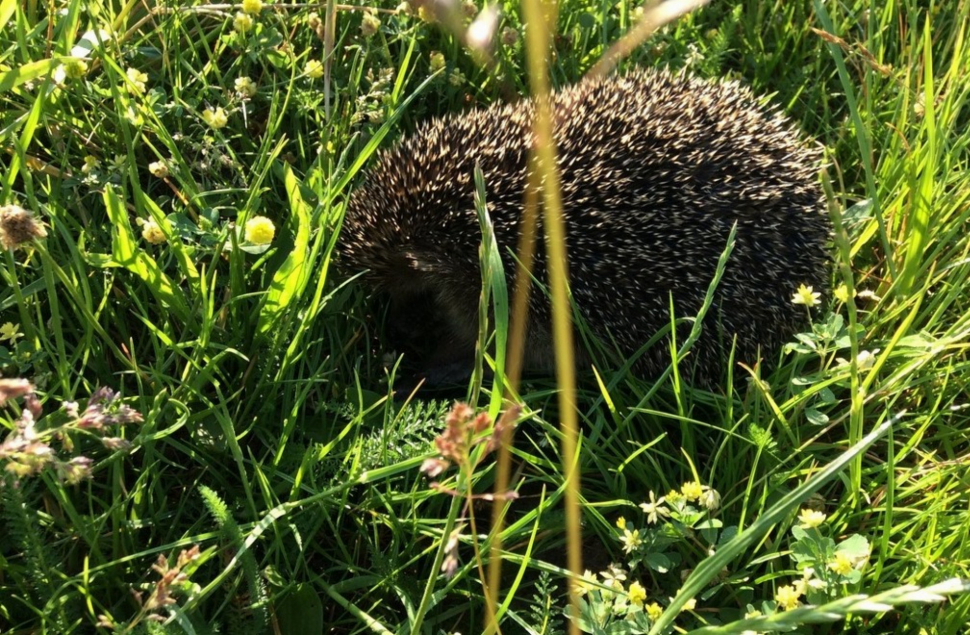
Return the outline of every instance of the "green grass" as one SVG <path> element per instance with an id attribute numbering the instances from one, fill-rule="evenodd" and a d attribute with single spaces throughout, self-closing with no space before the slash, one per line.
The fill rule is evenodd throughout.
<path id="1" fill-rule="evenodd" d="M 0 332 L 0 376 L 33 381 L 45 411 L 36 428 L 61 460 L 91 457 L 91 477 L 70 485 L 53 466 L 15 481 L 9 467 L 25 458 L 0 453 L 0 631 L 18 633 L 93 633 L 102 615 L 130 632 L 247 633 L 482 633 L 486 607 L 477 552 L 487 561 L 489 505 L 476 501 L 474 536 L 464 499 L 432 489 L 418 467 L 430 456 L 450 403 L 390 400 L 378 308 L 333 266 L 343 204 L 368 157 L 429 116 L 528 93 L 519 6 L 505 2 L 501 26 L 520 30 L 518 43 L 498 46 L 493 70 L 482 69 L 452 36 L 415 18 L 381 13 L 378 33 L 363 37 L 360 11 L 338 10 L 328 117 L 323 79 L 305 76 L 307 60 L 323 60 L 323 42 L 308 22 L 310 8 L 280 4 L 264 10 L 244 37 L 233 32 L 233 9 L 107 3 L 0 1 L 0 203 L 31 209 L 46 225 L 47 239 L 0 256 L 0 322 L 13 330 Z M 900 602 L 933 599 L 899 587 L 970 578 L 970 418 L 968 397 L 970 144 L 970 2 L 767 2 L 723 0 L 666 28 L 623 63 L 687 68 L 704 77 L 737 77 L 776 104 L 828 149 L 827 190 L 835 225 L 833 289 L 846 284 L 849 300 L 812 309 L 816 326 L 785 353 L 776 371 L 737 394 L 693 392 L 673 376 L 656 387 L 619 368 L 600 368 L 580 381 L 584 563 L 596 573 L 617 562 L 646 590 L 647 601 L 673 607 L 664 617 L 686 631 L 742 619 L 749 605 L 770 614 L 777 590 L 801 578 L 797 565 L 818 557 L 821 571 L 837 545 L 858 533 L 872 549 L 865 566 L 814 604 L 854 594 L 880 594 L 896 611 L 858 601 L 827 607 L 850 620 L 802 627 L 802 632 L 960 633 L 970 619 L 970 595 L 928 605 Z M 553 382 L 525 383 L 513 457 L 513 485 L 521 494 L 506 516 L 500 614 L 503 633 L 553 633 L 567 630 L 562 458 Z M 577 80 L 630 25 L 634 4 L 570 0 L 561 3 L 552 78 L 558 86 Z M 61 402 L 85 400 L 102 385 L 117 391 L 145 420 L 102 430 L 80 429 Z M 696 480 L 720 493 L 720 508 L 709 514 L 695 503 L 660 532 L 636 505 Z M 476 455 L 467 468 L 437 477 L 448 488 L 485 494 L 494 482 L 494 455 Z M 170 565 L 193 544 L 201 549 L 171 588 L 175 604 L 154 610 L 148 600 L 162 576 L 151 568 L 162 555 Z M 271 218 L 277 230 L 269 249 L 246 242 L 242 227 L 256 215 Z M 822 612 L 800 609 L 719 633 L 819 620 Z M 76 47 L 88 43 L 84 76 L 50 75 Z M 458 564 L 450 579 L 438 574 L 450 534 L 458 528 Z M 23 401 L 12 400 L 0 411 L 1 437 L 14 436 Z M 805 504 L 828 514 L 818 530 L 793 529 Z M 645 544 L 625 555 L 616 521 L 622 516 Z M 208 107 L 225 109 L 229 125 L 212 130 L 200 115 Z M 239 77 L 251 77 L 259 91 L 247 101 L 234 92 Z M 160 226 L 166 242 L 154 246 L 141 236 L 147 221 Z M 131 441 L 127 451 L 104 447 L 103 436 Z M 130 67 L 148 75 L 140 92 L 126 73 Z M 446 68 L 433 77 L 431 52 L 442 52 Z M 472 388 L 485 409 L 491 397 L 487 386 Z M 170 175 L 160 179 L 148 167 L 165 161 Z M 692 595 L 697 606 L 676 614 Z"/>

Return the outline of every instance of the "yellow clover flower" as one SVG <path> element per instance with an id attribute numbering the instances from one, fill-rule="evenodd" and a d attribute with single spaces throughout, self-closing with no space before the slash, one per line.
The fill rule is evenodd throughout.
<path id="1" fill-rule="evenodd" d="M 254 22 L 253 18 L 248 13 L 242 12 L 237 12 L 233 20 L 233 27 L 235 31 L 241 34 L 244 34 L 253 28 Z"/>
<path id="2" fill-rule="evenodd" d="M 156 161 L 149 164 L 148 168 L 150 173 L 154 176 L 158 178 L 164 178 L 168 176 L 170 172 L 167 164 L 163 161 Z"/>
<path id="3" fill-rule="evenodd" d="M 160 244 L 166 241 L 165 235 L 157 223 L 153 220 L 146 220 L 142 226 L 142 237 L 148 242 L 152 244 Z"/>
<path id="4" fill-rule="evenodd" d="M 234 85 L 236 92 L 245 97 L 250 98 L 254 97 L 257 92 L 257 87 L 254 81 L 250 78 L 246 76 L 235 78 Z"/>
<path id="5" fill-rule="evenodd" d="M 130 92 L 137 94 L 141 94 L 145 91 L 148 78 L 147 74 L 142 72 L 135 68 L 128 68 L 126 74 L 130 82 L 128 86 Z"/>
<path id="6" fill-rule="evenodd" d="M 305 68 L 305 74 L 312 79 L 314 79 L 322 77 L 324 73 L 323 63 L 318 60 L 312 59 L 307 61 Z"/>
<path id="7" fill-rule="evenodd" d="M 822 512 L 805 508 L 800 511 L 799 518 L 799 526 L 804 529 L 809 529 L 818 527 L 825 521 L 826 515 Z"/>
<path id="8" fill-rule="evenodd" d="M 674 489 L 673 489 L 668 492 L 664 498 L 669 504 L 675 505 L 681 502 L 685 498 L 682 493 Z"/>
<path id="9" fill-rule="evenodd" d="M 435 22 L 436 20 L 433 10 L 429 8 L 422 4 L 418 9 L 418 15 L 419 19 L 426 23 L 430 24 Z"/>
<path id="10" fill-rule="evenodd" d="M 662 606 L 655 602 L 653 602 L 645 607 L 645 611 L 652 622 L 653 621 L 657 621 L 662 614 L 664 610 Z"/>
<path id="11" fill-rule="evenodd" d="M 211 108 L 211 107 L 202 112 L 202 118 L 211 128 L 216 129 L 224 128 L 228 122 L 228 117 L 222 107 Z"/>
<path id="12" fill-rule="evenodd" d="M 242 0 L 241 7 L 243 12 L 247 14 L 259 14 L 262 10 L 264 6 L 262 0 Z"/>
<path id="13" fill-rule="evenodd" d="M 246 221 L 244 235 L 245 241 L 257 245 L 265 245 L 271 243 L 275 235 L 275 227 L 271 220 L 263 216 L 256 216 Z"/>
<path id="14" fill-rule="evenodd" d="M 790 610 L 796 608 L 799 604 L 799 599 L 800 595 L 794 587 L 789 585 L 786 585 L 779 588 L 775 595 L 775 600 L 783 610 Z"/>
<path id="15" fill-rule="evenodd" d="M 703 494 L 703 489 L 699 482 L 693 481 L 682 484 L 681 492 L 683 497 L 689 501 L 694 501 L 699 499 Z"/>
<path id="16" fill-rule="evenodd" d="M 709 510 L 714 511 L 718 509 L 720 505 L 721 499 L 720 493 L 710 487 L 706 487 L 699 500 L 701 504 Z"/>
<path id="17" fill-rule="evenodd" d="M 827 564 L 829 569 L 839 575 L 848 575 L 853 569 L 853 563 L 851 558 L 843 552 L 837 552 L 833 561 Z"/>
<path id="18" fill-rule="evenodd" d="M 645 589 L 639 582 L 635 581 L 630 584 L 628 591 L 629 601 L 636 606 L 642 606 L 647 596 Z"/>
<path id="19" fill-rule="evenodd" d="M 65 73 L 68 78 L 74 79 L 78 79 L 84 76 L 88 71 L 88 66 L 84 59 L 77 58 L 68 58 L 63 64 Z"/>
<path id="20" fill-rule="evenodd" d="M 381 22 L 378 16 L 373 12 L 367 10 L 362 17 L 361 30 L 362 37 L 369 38 L 376 34 L 380 27 Z"/>

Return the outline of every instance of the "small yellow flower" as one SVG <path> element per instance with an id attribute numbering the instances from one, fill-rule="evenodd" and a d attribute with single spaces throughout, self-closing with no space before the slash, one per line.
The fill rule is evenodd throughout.
<path id="1" fill-rule="evenodd" d="M 623 548 L 625 553 L 629 554 L 630 553 L 642 544 L 642 541 L 639 530 L 632 530 L 624 529 L 623 531 L 624 535 L 620 538 L 624 546 Z"/>
<path id="2" fill-rule="evenodd" d="M 246 242 L 258 245 L 265 245 L 271 243 L 275 235 L 275 227 L 271 220 L 263 216 L 256 216 L 246 221 L 244 236 Z"/>
<path id="3" fill-rule="evenodd" d="M 88 174 L 95 170 L 100 164 L 100 160 L 94 156 L 88 155 L 84 157 L 84 164 L 81 168 L 82 173 Z"/>
<path id="4" fill-rule="evenodd" d="M 251 15 L 259 14 L 262 10 L 264 6 L 262 0 L 242 0 L 241 7 L 242 11 L 247 14 L 253 14 Z"/>
<path id="5" fill-rule="evenodd" d="M 216 129 L 224 128 L 228 122 L 228 117 L 222 107 L 218 107 L 214 109 L 211 107 L 202 112 L 202 118 L 211 128 Z"/>
<path id="6" fill-rule="evenodd" d="M 849 294 L 848 288 L 844 283 L 834 290 L 833 294 L 836 299 L 841 302 L 844 303 L 848 302 Z"/>
<path id="7" fill-rule="evenodd" d="M 361 33 L 365 38 L 369 38 L 376 34 L 380 27 L 381 22 L 376 13 L 369 11 L 363 14 L 361 26 Z"/>
<path id="8" fill-rule="evenodd" d="M 166 178 L 169 174 L 169 169 L 167 165 L 164 161 L 156 161 L 149 164 L 148 168 L 150 173 L 158 178 Z"/>
<path id="9" fill-rule="evenodd" d="M 243 34 L 251 30 L 254 24 L 254 19 L 247 13 L 241 12 L 237 12 L 233 20 L 233 27 L 236 32 Z"/>
<path id="10" fill-rule="evenodd" d="M 810 307 L 820 304 L 821 293 L 814 291 L 812 286 L 808 286 L 801 284 L 791 300 L 793 304 L 801 304 Z"/>
<path id="11" fill-rule="evenodd" d="M 804 529 L 816 528 L 822 524 L 826 519 L 826 514 L 820 511 L 812 510 L 808 508 L 805 508 L 800 511 L 799 518 L 799 526 Z"/>
<path id="12" fill-rule="evenodd" d="M 146 220 L 142 226 L 142 236 L 148 243 L 155 244 L 160 244 L 166 242 L 166 237 L 165 235 L 157 223 L 153 220 Z"/>
<path id="13" fill-rule="evenodd" d="M 744 618 L 745 620 L 760 617 L 763 615 L 761 611 L 757 610 L 753 610 L 745 613 Z"/>
<path id="14" fill-rule="evenodd" d="M 662 606 L 655 602 L 653 602 L 645 607 L 645 611 L 650 620 L 654 621 L 658 620 L 663 613 L 664 610 Z"/>
<path id="15" fill-rule="evenodd" d="M 400 2 L 395 10 L 398 15 L 407 16 L 411 16 L 413 13 L 410 3 L 406 0 Z"/>
<path id="16" fill-rule="evenodd" d="M 827 564 L 829 569 L 839 575 L 848 575 L 853 569 L 853 563 L 851 558 L 843 552 L 837 552 L 833 561 Z"/>
<path id="17" fill-rule="evenodd" d="M 147 74 L 144 73 L 135 68 L 127 68 L 126 75 L 131 83 L 128 86 L 129 91 L 135 94 L 140 94 L 145 91 L 148 78 Z"/>
<path id="18" fill-rule="evenodd" d="M 455 68 L 449 75 L 448 80 L 450 85 L 455 87 L 459 87 L 464 84 L 465 78 L 463 74 L 459 69 Z"/>
<path id="19" fill-rule="evenodd" d="M 628 591 L 629 601 L 636 606 L 642 606 L 647 596 L 646 590 L 644 588 L 639 582 L 635 581 L 630 584 Z"/>
<path id="20" fill-rule="evenodd" d="M 689 501 L 694 501 L 699 499 L 703 494 L 703 489 L 699 482 L 693 481 L 682 484 L 681 492 L 683 497 Z"/>
<path id="21" fill-rule="evenodd" d="M 575 585 L 577 594 L 581 596 L 585 594 L 590 590 L 593 589 L 596 582 L 596 576 L 589 570 L 585 570 L 580 580 L 574 580 L 573 583 Z"/>
<path id="22" fill-rule="evenodd" d="M 234 85 L 236 92 L 245 97 L 250 98 L 254 97 L 257 92 L 257 87 L 251 78 L 244 76 L 244 77 L 235 78 Z"/>
<path id="23" fill-rule="evenodd" d="M 144 123 L 144 119 L 140 113 L 133 107 L 130 104 L 126 109 L 124 115 L 125 119 L 130 122 L 133 126 L 137 127 L 141 127 Z"/>
<path id="24" fill-rule="evenodd" d="M 324 73 L 324 69 L 323 64 L 318 60 L 312 59 L 307 61 L 305 68 L 305 74 L 312 79 L 314 79 L 322 77 Z"/>
<path id="25" fill-rule="evenodd" d="M 696 607 L 696 598 L 690 598 L 684 605 L 680 611 L 693 611 Z"/>
<path id="26" fill-rule="evenodd" d="M 435 16 L 433 11 L 423 4 L 418 8 L 418 15 L 419 19 L 426 23 L 430 24 L 436 22 Z"/>
<path id="27" fill-rule="evenodd" d="M 648 524 L 653 524 L 657 523 L 660 517 L 665 517 L 670 513 L 663 505 L 665 498 L 661 497 L 660 501 L 656 500 L 654 492 L 651 490 L 649 493 L 649 502 L 640 504 L 640 508 L 647 514 L 647 520 Z"/>
<path id="28" fill-rule="evenodd" d="M 0 341 L 9 341 L 13 344 L 15 344 L 17 339 L 25 335 L 19 331 L 21 325 L 8 322 L 0 326 Z"/>
<path id="29" fill-rule="evenodd" d="M 622 582 L 627 579 L 625 570 L 613 564 L 611 564 L 606 571 L 600 572 L 604 585 L 612 588 L 617 591 L 622 591 L 623 587 Z"/>
<path id="30" fill-rule="evenodd" d="M 624 530 L 626 527 L 626 522 L 625 518 L 621 516 L 617 519 L 616 524 L 616 525 L 619 529 Z"/>
<path id="31" fill-rule="evenodd" d="M 437 51 L 433 51 L 430 53 L 429 60 L 430 68 L 432 72 L 437 72 L 445 67 L 445 59 L 443 54 Z"/>
<path id="32" fill-rule="evenodd" d="M 681 502 L 685 498 L 682 493 L 676 490 L 672 489 L 667 494 L 664 498 L 669 504 L 675 505 Z"/>
<path id="33" fill-rule="evenodd" d="M 779 588 L 775 595 L 775 600 L 783 610 L 790 610 L 796 608 L 799 604 L 799 599 L 800 595 L 793 586 L 786 585 Z"/>
<path id="34" fill-rule="evenodd" d="M 88 65 L 83 59 L 77 58 L 68 58 L 63 65 L 66 76 L 72 79 L 78 79 L 84 76 L 88 71 Z"/>

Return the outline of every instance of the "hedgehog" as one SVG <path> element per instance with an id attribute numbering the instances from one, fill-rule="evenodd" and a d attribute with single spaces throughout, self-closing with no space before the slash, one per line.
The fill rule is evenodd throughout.
<path id="1" fill-rule="evenodd" d="M 654 337 L 671 324 L 671 305 L 677 318 L 697 316 L 735 224 L 735 244 L 702 324 L 701 335 L 679 367 L 681 375 L 699 386 L 712 387 L 722 381 L 729 361 L 771 367 L 781 345 L 806 323 L 806 308 L 792 305 L 793 295 L 803 284 L 822 291 L 827 283 L 829 226 L 819 185 L 820 147 L 806 139 L 778 109 L 764 104 L 737 81 L 699 79 L 683 73 L 637 69 L 623 75 L 585 79 L 552 95 L 572 302 L 588 333 L 618 360 L 637 355 L 633 370 L 646 378 L 657 378 L 671 363 L 669 337 Z M 478 333 L 481 229 L 475 205 L 475 165 L 483 172 L 488 210 L 510 287 L 514 281 L 535 109 L 530 99 L 434 118 L 381 154 L 347 202 L 340 240 L 343 265 L 389 298 L 389 339 L 414 362 L 418 376 L 431 386 L 461 381 L 470 375 Z M 532 287 L 523 367 L 527 373 L 549 373 L 554 366 L 549 295 Z M 542 286 L 546 281 L 546 251 L 540 237 L 531 273 Z M 681 320 L 674 333 L 679 346 L 691 330 L 691 320 Z M 590 348 L 576 348 L 577 365 L 588 365 L 592 359 Z"/>

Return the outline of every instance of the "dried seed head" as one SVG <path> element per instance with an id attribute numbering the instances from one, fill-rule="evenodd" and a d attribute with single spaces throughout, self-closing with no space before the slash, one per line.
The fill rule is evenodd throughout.
<path id="1" fill-rule="evenodd" d="M 46 237 L 47 233 L 41 222 L 36 219 L 32 213 L 16 205 L 11 204 L 0 207 L 0 245 L 5 249 L 13 250 L 38 238 Z"/>

